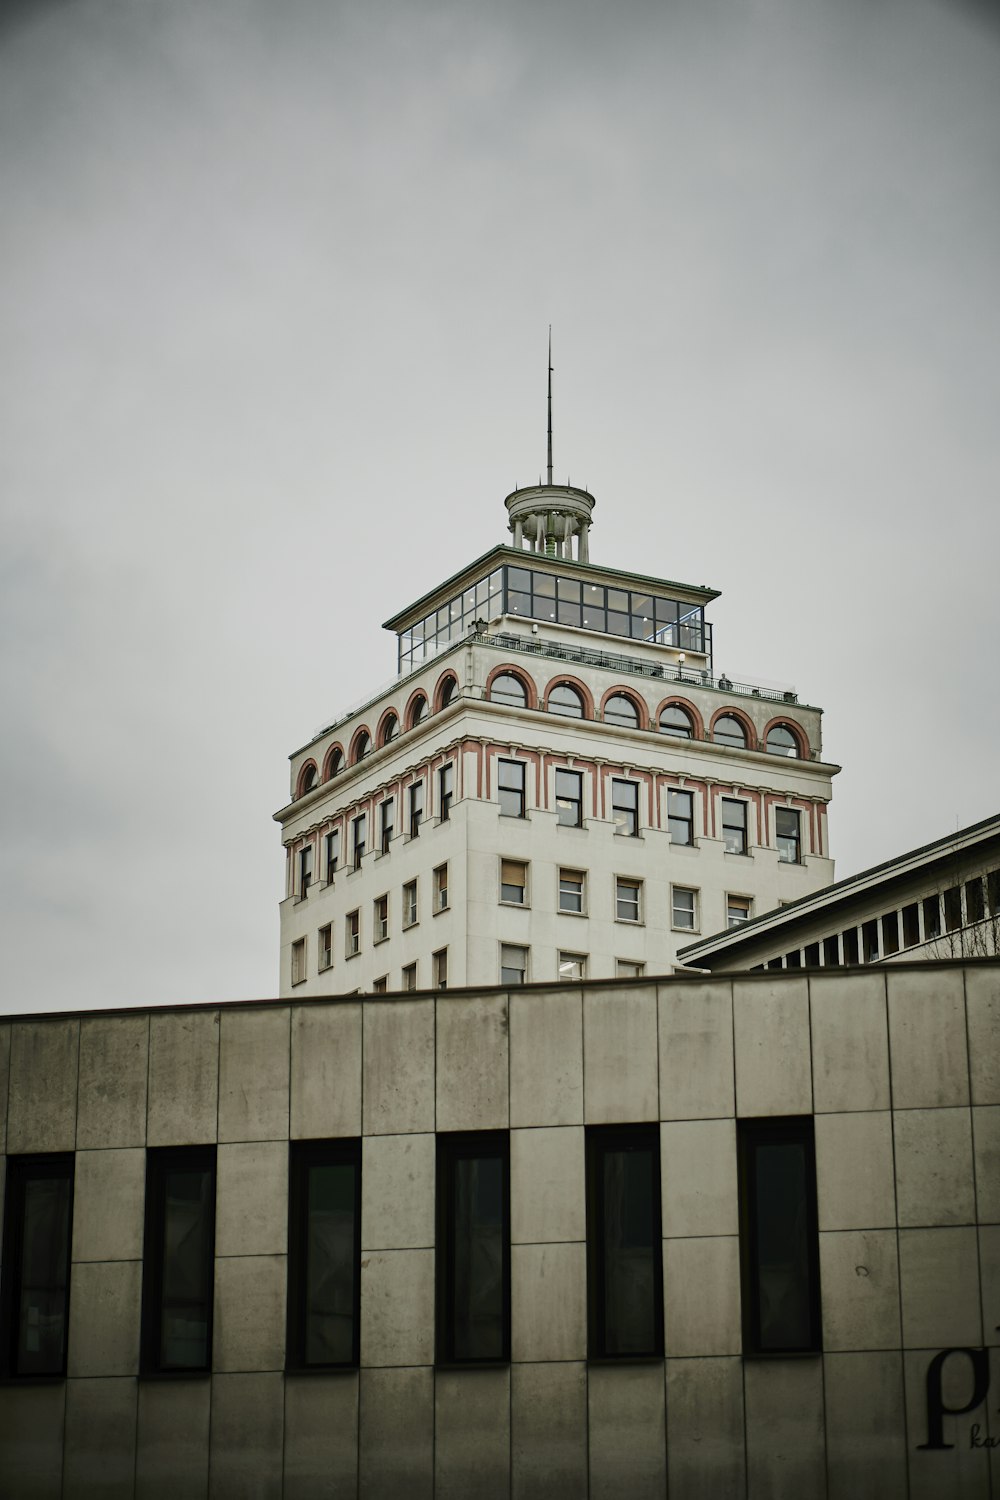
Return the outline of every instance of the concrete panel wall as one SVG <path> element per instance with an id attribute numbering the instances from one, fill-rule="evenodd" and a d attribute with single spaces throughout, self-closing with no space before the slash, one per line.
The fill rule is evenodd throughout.
<path id="1" fill-rule="evenodd" d="M 789 975 L 464 994 L 10 1022 L 0 1025 L 0 1077 L 8 1151 L 76 1151 L 68 1379 L 48 1386 L 0 1385 L 0 1495 L 262 1497 L 494 1496 L 539 1497 L 823 1497 L 989 1495 L 991 1453 L 969 1442 L 974 1423 L 996 1438 L 1000 1368 L 988 1402 L 944 1422 L 951 1449 L 926 1453 L 926 1371 L 937 1350 L 988 1345 L 1000 1366 L 1000 994 L 995 967 L 944 965 L 874 974 Z M 824 1354 L 797 1360 L 743 1358 L 736 1119 L 814 1113 Z M 660 1122 L 665 1360 L 587 1364 L 586 1128 L 631 1121 Z M 510 1130 L 512 1363 L 478 1370 L 435 1368 L 435 1132 L 473 1129 Z M 284 1375 L 289 1140 L 362 1137 L 361 1369 L 314 1376 Z M 138 1375 L 146 1146 L 218 1143 L 214 1349 L 211 1379 L 152 1381 Z M 959 1406 L 971 1396 L 961 1356 L 947 1365 L 946 1399 Z"/>

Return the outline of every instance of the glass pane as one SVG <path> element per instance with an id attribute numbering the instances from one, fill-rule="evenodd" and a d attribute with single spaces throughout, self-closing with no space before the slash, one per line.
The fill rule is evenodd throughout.
<path id="1" fill-rule="evenodd" d="M 212 1218 L 210 1198 L 213 1176 L 209 1170 L 176 1168 L 166 1173 L 164 1184 L 164 1206 L 162 1260 L 163 1267 L 160 1342 L 160 1363 L 162 1368 L 203 1368 L 208 1362 L 208 1336 L 212 1294 L 212 1247 L 209 1236 Z"/>
<path id="2" fill-rule="evenodd" d="M 630 617 L 626 614 L 613 611 L 609 609 L 607 613 L 607 628 L 609 633 L 624 636 L 628 636 L 630 632 Z"/>
<path id="3" fill-rule="evenodd" d="M 560 624 L 578 627 L 581 626 L 582 620 L 581 605 L 573 603 L 560 601 L 558 605 L 558 620 Z"/>
<path id="4" fill-rule="evenodd" d="M 654 1255 L 660 1248 L 654 1244 L 654 1221 L 652 1195 L 653 1164 L 650 1150 L 607 1150 L 603 1157 L 603 1238 L 605 1353 L 609 1355 L 643 1354 L 657 1347 Z"/>
<path id="5" fill-rule="evenodd" d="M 578 580 L 559 577 L 558 582 L 558 597 L 561 602 L 568 602 L 580 604 L 582 600 L 582 585 Z"/>
<path id="6" fill-rule="evenodd" d="M 692 737 L 692 721 L 684 709 L 674 704 L 664 709 L 659 722 L 661 731 L 679 737 L 688 739 Z"/>
<path id="7" fill-rule="evenodd" d="M 810 1347 L 811 1335 L 806 1158 L 803 1142 L 760 1142 L 755 1149 L 755 1187 L 757 1287 L 760 1316 L 760 1346 L 763 1351 Z"/>
<path id="8" fill-rule="evenodd" d="M 454 1281 L 454 1359 L 501 1359 L 504 1352 L 503 1299 L 503 1168 L 499 1157 L 457 1159 L 453 1165 Z"/>
<path id="9" fill-rule="evenodd" d="M 583 704 L 580 695 L 576 689 L 567 684 L 560 684 L 551 691 L 548 701 L 549 711 L 558 714 L 569 717 L 583 718 Z"/>
<path id="10" fill-rule="evenodd" d="M 623 590 L 608 588 L 607 593 L 607 607 L 609 611 L 617 611 L 626 616 L 629 612 L 629 594 Z"/>
<path id="11" fill-rule="evenodd" d="M 529 570 L 517 567 L 509 567 L 507 571 L 507 583 L 508 589 L 526 593 L 530 592 L 531 586 L 531 574 Z"/>
<path id="12" fill-rule="evenodd" d="M 619 724 L 629 727 L 638 727 L 638 712 L 633 702 L 624 695 L 617 694 L 609 699 L 605 707 L 604 716 L 605 721 Z"/>
<path id="13" fill-rule="evenodd" d="M 305 1283 L 305 1359 L 308 1364 L 348 1363 L 353 1359 L 355 1248 L 355 1167 L 349 1163 L 312 1164 L 308 1170 L 306 1272 Z"/>
<path id="14" fill-rule="evenodd" d="M 18 1323 L 17 1374 L 59 1373 L 62 1369 L 65 1340 L 67 1255 L 68 1248 L 70 1183 L 67 1177 L 46 1176 L 25 1180 L 20 1299 Z"/>
<path id="15" fill-rule="evenodd" d="M 537 572 L 532 572 L 532 581 L 533 593 L 536 599 L 554 599 L 556 592 L 556 581 L 553 575 Z"/>
<path id="16" fill-rule="evenodd" d="M 531 598 L 527 593 L 511 591 L 508 594 L 508 612 L 526 616 L 531 615 Z"/>

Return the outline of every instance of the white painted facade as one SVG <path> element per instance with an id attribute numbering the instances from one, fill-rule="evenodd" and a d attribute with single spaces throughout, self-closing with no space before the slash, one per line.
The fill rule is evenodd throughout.
<path id="1" fill-rule="evenodd" d="M 825 817 L 836 767 L 822 760 L 821 710 L 799 703 L 796 695 L 734 684 L 713 673 L 710 627 L 700 620 L 715 591 L 606 569 L 569 557 L 570 539 L 552 544 L 565 556 L 543 554 L 537 526 L 530 551 L 499 547 L 389 621 L 408 670 L 368 703 L 333 724 L 291 756 L 291 802 L 277 813 L 287 858 L 286 895 L 281 908 L 280 994 L 346 994 L 500 983 L 502 944 L 524 950 L 528 982 L 581 977 L 600 978 L 671 971 L 679 946 L 726 926 L 734 905 L 753 915 L 827 886 L 833 878 Z M 504 814 L 497 789 L 501 761 L 524 766 L 524 817 Z M 606 627 L 623 619 L 610 610 L 627 593 L 634 606 L 649 604 L 648 638 L 625 638 Z M 580 826 L 569 826 L 557 809 L 556 774 L 568 771 L 580 776 Z M 583 589 L 579 626 L 543 617 L 554 589 Z M 620 781 L 636 786 L 638 833 L 624 832 L 613 805 Z M 669 829 L 670 792 L 689 794 L 692 823 L 686 843 Z M 501 900 L 502 859 L 524 864 L 524 901 Z M 775 839 L 777 808 L 793 811 L 800 836 L 796 860 Z M 737 803 L 745 806 L 746 853 L 728 851 L 723 825 Z M 560 871 L 584 876 L 579 912 L 560 909 Z M 716 742 L 713 727 L 721 714 L 736 716 L 745 728 L 746 746 Z M 669 704 L 682 706 L 690 721 L 690 738 L 662 731 L 659 718 Z M 583 716 L 566 718 L 549 701 L 558 684 L 574 687 Z M 524 705 L 495 699 L 497 674 L 517 675 L 524 688 Z M 634 727 L 607 718 L 609 697 L 620 692 L 635 705 Z M 796 739 L 798 754 L 767 752 L 767 735 L 779 723 Z M 448 614 L 457 622 L 450 637 L 419 645 L 426 623 Z M 638 919 L 620 917 L 619 880 L 638 884 Z M 423 814 L 417 837 L 411 837 L 410 788 L 422 785 Z M 675 601 L 682 623 L 656 629 L 663 601 Z M 451 765 L 452 804 L 441 819 L 441 772 Z M 522 581 L 531 568 L 535 591 L 527 608 L 512 583 Z M 356 868 L 352 842 L 364 816 L 365 849 Z M 382 842 L 383 807 L 391 798 L 392 837 Z M 411 922 L 406 887 L 417 882 L 417 921 Z M 447 904 L 442 904 L 436 872 L 446 869 Z M 604 613 L 588 611 L 588 597 L 608 600 Z M 336 869 L 329 869 L 330 835 L 338 838 Z M 531 505 L 544 505 L 545 486 L 530 491 Z M 414 706 L 423 697 L 428 713 L 414 724 Z M 413 664 L 412 650 L 434 652 Z M 364 735 L 371 747 L 357 758 Z M 648 623 L 633 615 L 633 631 Z"/>

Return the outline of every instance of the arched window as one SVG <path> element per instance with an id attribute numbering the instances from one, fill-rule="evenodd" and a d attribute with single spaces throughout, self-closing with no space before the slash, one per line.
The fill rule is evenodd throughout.
<path id="1" fill-rule="evenodd" d="M 639 727 L 639 718 L 638 711 L 633 701 L 624 694 L 616 694 L 607 700 L 604 711 L 604 721 L 634 728 Z"/>
<path id="2" fill-rule="evenodd" d="M 369 753 L 371 746 L 370 735 L 362 729 L 357 736 L 353 748 L 353 763 L 358 763 Z"/>
<path id="3" fill-rule="evenodd" d="M 490 689 L 490 700 L 522 707 L 527 706 L 527 691 L 521 679 L 512 673 L 502 673 L 493 679 Z"/>
<path id="4" fill-rule="evenodd" d="M 684 708 L 677 704 L 670 704 L 661 712 L 659 720 L 659 727 L 662 733 L 685 739 L 693 739 L 693 723 L 690 715 Z"/>
<path id="5" fill-rule="evenodd" d="M 410 709 L 409 718 L 409 728 L 415 727 L 418 724 L 426 717 L 428 708 L 426 697 L 421 693 L 414 700 Z"/>
<path id="6" fill-rule="evenodd" d="M 393 712 L 385 719 L 381 732 L 380 742 L 383 746 L 387 744 L 397 737 L 399 731 L 398 720 Z"/>
<path id="7" fill-rule="evenodd" d="M 800 747 L 799 742 L 792 730 L 785 724 L 776 724 L 767 733 L 766 748 L 767 753 L 799 758 L 800 754 Z"/>
<path id="8" fill-rule="evenodd" d="M 732 715 L 722 715 L 716 720 L 713 731 L 713 738 L 715 742 L 745 749 L 747 742 L 746 730 L 740 720 Z"/>
<path id="9" fill-rule="evenodd" d="M 314 763 L 309 763 L 304 769 L 300 777 L 299 796 L 304 795 L 315 787 L 317 783 L 318 775 L 316 767 Z"/>
<path id="10" fill-rule="evenodd" d="M 439 694 L 439 710 L 448 706 L 454 698 L 457 684 L 454 677 L 449 676 L 444 681 L 441 686 Z"/>
<path id="11" fill-rule="evenodd" d="M 326 779 L 330 780 L 340 773 L 344 765 L 344 755 L 339 747 L 333 749 L 330 753 L 327 761 L 326 774 Z"/>
<path id="12" fill-rule="evenodd" d="M 563 716 L 580 719 L 584 718 L 584 706 L 582 698 L 578 690 L 568 683 L 559 683 L 550 693 L 548 699 L 548 707 L 549 711 Z"/>

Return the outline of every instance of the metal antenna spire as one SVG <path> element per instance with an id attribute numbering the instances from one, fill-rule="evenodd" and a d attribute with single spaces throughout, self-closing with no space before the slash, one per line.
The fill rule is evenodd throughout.
<path id="1" fill-rule="evenodd" d="M 548 421 L 547 444 L 547 482 L 550 487 L 553 482 L 552 426 L 552 378 L 553 368 L 551 363 L 552 341 L 552 334 L 551 325 L 549 325 L 548 352 Z"/>

